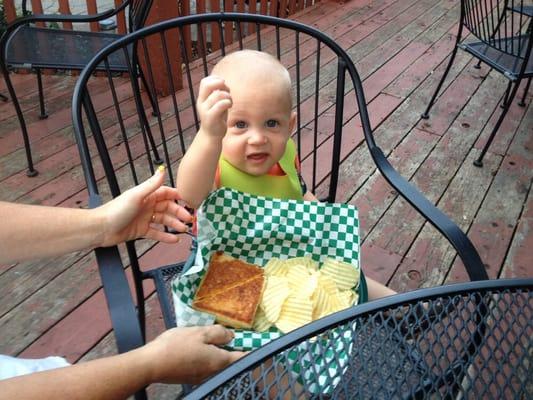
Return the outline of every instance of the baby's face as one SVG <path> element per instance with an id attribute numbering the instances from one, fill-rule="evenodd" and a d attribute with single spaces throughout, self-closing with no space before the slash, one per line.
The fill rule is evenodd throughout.
<path id="1" fill-rule="evenodd" d="M 227 132 L 223 140 L 223 146 L 222 153 L 225 159 L 238 169 L 251 175 L 258 176 L 266 174 L 283 156 L 287 142 L 294 127 L 295 115 L 290 109 L 290 99 L 287 99 L 287 93 L 272 84 L 257 84 L 253 86 L 237 83 L 233 83 L 230 88 L 233 105 L 228 111 Z"/>

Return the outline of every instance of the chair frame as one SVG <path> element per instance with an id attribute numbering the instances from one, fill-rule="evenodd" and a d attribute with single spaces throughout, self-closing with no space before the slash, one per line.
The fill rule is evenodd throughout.
<path id="1" fill-rule="evenodd" d="M 476 33 L 471 29 L 474 23 L 483 24 L 483 20 L 492 10 L 488 11 L 486 1 L 485 6 L 486 15 L 478 15 L 477 11 L 469 8 L 471 0 L 461 0 L 460 19 L 459 27 L 454 47 L 447 66 L 443 75 L 421 118 L 428 119 L 430 111 L 435 102 L 438 95 L 455 59 L 458 49 L 463 49 L 480 60 L 474 68 L 479 68 L 482 61 L 505 76 L 509 81 L 502 103 L 503 109 L 478 157 L 473 164 L 478 167 L 483 167 L 483 159 L 508 111 L 511 104 L 517 92 L 522 79 L 529 78 L 521 101 L 519 102 L 519 106 L 525 106 L 525 99 L 530 85 L 532 74 L 526 72 L 532 49 L 533 41 L 533 20 L 530 6 L 523 7 L 523 0 L 520 8 L 513 7 L 514 2 L 509 6 L 509 0 L 499 0 L 498 3 L 503 3 L 502 13 L 497 19 L 497 23 L 490 26 L 482 26 L 482 33 Z M 500 50 L 489 41 L 495 36 L 508 13 L 518 13 L 522 16 L 529 17 L 529 23 L 526 32 L 529 38 L 523 58 L 513 55 L 516 59 L 522 58 L 520 70 L 518 74 L 513 73 L 505 68 L 498 65 L 497 62 L 487 57 L 483 57 L 475 52 L 471 47 L 472 43 L 463 43 L 463 29 L 468 30 L 483 43 L 492 48 Z M 490 39 L 483 37 L 490 31 Z"/>
<path id="2" fill-rule="evenodd" d="M 102 203 L 98 189 L 97 180 L 91 162 L 91 156 L 87 139 L 89 134 L 83 122 L 83 113 L 87 116 L 89 126 L 99 149 L 106 146 L 98 137 L 102 134 L 98 123 L 93 105 L 86 87 L 88 81 L 97 66 L 110 54 L 152 34 L 200 23 L 217 23 L 222 31 L 223 22 L 250 23 L 287 29 L 306 34 L 318 40 L 334 52 L 338 59 L 336 102 L 335 108 L 344 109 L 344 84 L 347 74 L 354 84 L 355 94 L 366 143 L 376 166 L 392 187 L 405 199 L 450 242 L 463 262 L 469 277 L 472 281 L 488 279 L 484 266 L 473 244 L 455 223 L 428 200 L 411 184 L 396 171 L 375 141 L 371 128 L 361 81 L 353 63 L 348 55 L 333 39 L 316 29 L 295 21 L 268 16 L 236 13 L 212 13 L 208 14 L 186 16 L 158 23 L 136 31 L 116 41 L 99 52 L 80 74 L 74 91 L 72 111 L 73 125 L 89 195 L 89 207 L 97 207 Z M 160 301 L 164 307 L 168 299 L 162 299 L 160 289 L 163 284 L 154 270 L 144 273 L 139 272 L 133 242 L 127 245 L 135 281 L 136 296 L 138 308 L 135 306 L 124 271 L 124 266 L 117 247 L 95 250 L 106 298 L 119 351 L 123 352 L 142 345 L 144 341 L 144 296 L 141 279 L 154 278 Z M 334 152 L 330 182 L 330 191 L 327 201 L 334 202 L 339 170 L 342 127 L 342 118 L 337 118 L 334 127 Z M 101 150 L 100 156 L 105 168 L 106 163 L 112 171 L 106 171 L 108 183 L 114 197 L 120 193 L 111 161 Z M 167 328 L 172 326 L 172 321 L 164 317 Z M 183 262 L 172 266 L 180 270 L 183 266 Z M 225 47 L 221 34 L 221 47 L 223 55 Z"/>
<path id="3" fill-rule="evenodd" d="M 39 173 L 34 167 L 29 137 L 25 119 L 13 85 L 9 75 L 9 72 L 12 66 L 7 59 L 8 47 L 11 39 L 17 32 L 22 27 L 30 24 L 42 22 L 57 23 L 82 23 L 97 22 L 112 17 L 123 11 L 131 4 L 133 0 L 124 0 L 118 7 L 99 13 L 91 15 L 32 14 L 27 16 L 26 4 L 27 0 L 23 0 L 22 4 L 23 16 L 17 19 L 8 25 L 4 33 L 0 39 L 0 70 L 3 75 L 18 118 L 22 133 L 27 161 L 28 168 L 26 173 L 28 177 L 34 177 Z M 45 108 L 41 69 L 50 68 L 58 68 L 72 70 L 79 70 L 84 69 L 79 67 L 60 65 L 43 65 L 31 64 L 30 68 L 36 71 L 37 81 L 39 96 L 40 119 L 44 119 L 48 117 Z M 128 28 L 130 32 L 135 30 L 143 26 L 147 18 L 153 0 L 145 0 L 144 8 L 134 22 L 130 15 L 128 19 Z M 143 82 L 145 88 L 148 88 L 145 78 L 141 73 L 139 76 Z M 74 31 L 62 29 L 56 31 L 59 33 Z M 93 32 L 87 32 L 86 34 L 96 34 Z M 19 64 L 15 67 L 22 67 Z M 136 63 L 135 58 L 132 63 Z"/>

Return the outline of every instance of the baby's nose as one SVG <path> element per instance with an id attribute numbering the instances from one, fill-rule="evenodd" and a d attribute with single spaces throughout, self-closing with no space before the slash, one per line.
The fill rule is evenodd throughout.
<path id="1" fill-rule="evenodd" d="M 266 143 L 267 139 L 265 135 L 262 133 L 260 129 L 255 129 L 250 132 L 249 140 L 248 138 L 248 143 L 253 144 L 262 144 Z"/>

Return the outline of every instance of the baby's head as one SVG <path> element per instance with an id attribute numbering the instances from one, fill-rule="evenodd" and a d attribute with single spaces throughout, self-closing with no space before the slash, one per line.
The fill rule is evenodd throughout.
<path id="1" fill-rule="evenodd" d="M 230 90 L 232 105 L 228 112 L 228 129 L 223 141 L 222 155 L 226 160 L 239 169 L 252 175 L 264 175 L 277 163 L 284 153 L 287 141 L 294 127 L 296 116 L 292 111 L 292 103 L 290 75 L 283 65 L 274 57 L 266 53 L 250 50 L 242 50 L 228 55 L 221 59 L 214 68 L 212 74 L 223 78 Z"/>

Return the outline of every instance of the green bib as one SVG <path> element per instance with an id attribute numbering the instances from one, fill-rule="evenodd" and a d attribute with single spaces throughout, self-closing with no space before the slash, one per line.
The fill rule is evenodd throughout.
<path id="1" fill-rule="evenodd" d="M 220 174 L 220 186 L 230 188 L 254 195 L 259 196 L 272 197 L 286 200 L 289 199 L 302 200 L 303 196 L 298 174 L 295 166 L 296 150 L 296 146 L 292 139 L 289 139 L 284 154 L 278 163 L 285 174 L 284 176 L 276 176 L 267 174 L 260 176 L 254 176 L 246 173 L 236 168 L 221 156 L 219 162 Z"/>

